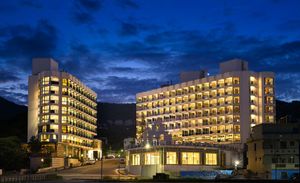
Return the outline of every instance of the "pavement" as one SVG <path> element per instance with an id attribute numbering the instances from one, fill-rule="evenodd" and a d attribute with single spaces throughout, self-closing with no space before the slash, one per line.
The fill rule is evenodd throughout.
<path id="1" fill-rule="evenodd" d="M 57 172 L 58 176 L 62 176 L 64 181 L 65 180 L 97 180 L 101 179 L 101 163 L 102 162 L 98 161 L 93 165 L 86 165 L 84 166 L 67 169 L 61 170 Z M 125 167 L 125 165 L 119 163 L 119 159 L 107 159 L 103 161 L 103 174 L 102 178 L 107 179 L 131 179 L 132 177 L 133 176 L 126 175 L 119 173 L 118 169 L 121 169 Z"/>

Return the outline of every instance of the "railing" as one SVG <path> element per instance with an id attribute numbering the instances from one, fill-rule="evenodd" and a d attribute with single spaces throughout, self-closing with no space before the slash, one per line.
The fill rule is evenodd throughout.
<path id="1" fill-rule="evenodd" d="M 31 175 L 24 175 L 6 176 L 0 176 L 0 183 L 17 183 L 38 182 L 48 180 L 53 180 L 57 179 L 57 175 L 55 174 L 35 174 Z"/>

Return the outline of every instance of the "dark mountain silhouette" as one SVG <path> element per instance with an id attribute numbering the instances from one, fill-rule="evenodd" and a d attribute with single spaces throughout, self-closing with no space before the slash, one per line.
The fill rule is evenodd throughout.
<path id="1" fill-rule="evenodd" d="M 130 104 L 124 104 L 102 103 L 98 103 L 98 111 L 97 115 L 98 121 L 98 136 L 107 138 L 107 145 L 109 149 L 116 150 L 120 150 L 123 146 L 123 139 L 130 137 L 135 137 L 135 130 L 136 132 L 135 122 L 136 112 L 135 114 L 136 106 L 134 103 Z"/>
<path id="2" fill-rule="evenodd" d="M 120 150 L 123 145 L 123 139 L 129 137 L 135 137 L 135 104 L 125 104 L 103 103 L 98 103 L 98 136 L 107 138 L 107 146 L 113 150 Z M 27 106 L 18 105 L 5 99 L 0 96 L 0 125 L 1 123 L 0 132 L 0 137 L 16 136 L 20 138 L 22 142 L 26 142 L 27 136 Z M 289 122 L 300 122 L 300 101 L 287 102 L 276 100 L 276 106 L 277 120 L 286 116 Z"/>
<path id="3" fill-rule="evenodd" d="M 19 105 L 9 101 L 1 97 L 0 98 L 0 126 L 1 124 L 0 131 L 0 137 L 17 136 L 22 142 L 26 142 L 27 138 L 27 106 Z"/>
<path id="4" fill-rule="evenodd" d="M 300 101 L 296 101 L 288 102 L 277 100 L 276 103 L 276 115 L 277 120 L 287 117 L 287 121 L 290 122 L 300 122 Z"/>

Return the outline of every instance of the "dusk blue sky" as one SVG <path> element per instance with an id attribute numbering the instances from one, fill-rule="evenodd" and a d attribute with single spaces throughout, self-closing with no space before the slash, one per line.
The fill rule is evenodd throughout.
<path id="1" fill-rule="evenodd" d="M 217 74 L 219 63 L 228 59 L 239 58 L 249 61 L 250 70 L 259 71 L 272 71 L 276 73 L 276 95 L 278 99 L 287 101 L 300 100 L 300 1 L 278 0 L 231 0 L 143 0 L 48 0 L 18 0 L 0 1 L 0 95 L 19 104 L 27 104 L 27 79 L 31 71 L 31 58 L 36 57 L 52 57 L 59 62 L 61 68 L 77 77 L 98 93 L 98 100 L 104 102 L 115 102 L 120 103 L 135 102 L 135 93 L 156 88 L 169 81 L 177 82 L 180 71 L 207 69 L 212 74 Z"/>

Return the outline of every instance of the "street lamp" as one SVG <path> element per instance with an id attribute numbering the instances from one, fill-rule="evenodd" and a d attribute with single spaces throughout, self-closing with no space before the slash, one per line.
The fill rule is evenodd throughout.
<path id="1" fill-rule="evenodd" d="M 237 160 L 234 162 L 235 168 L 235 170 L 237 170 L 237 166 L 241 163 Z"/>

